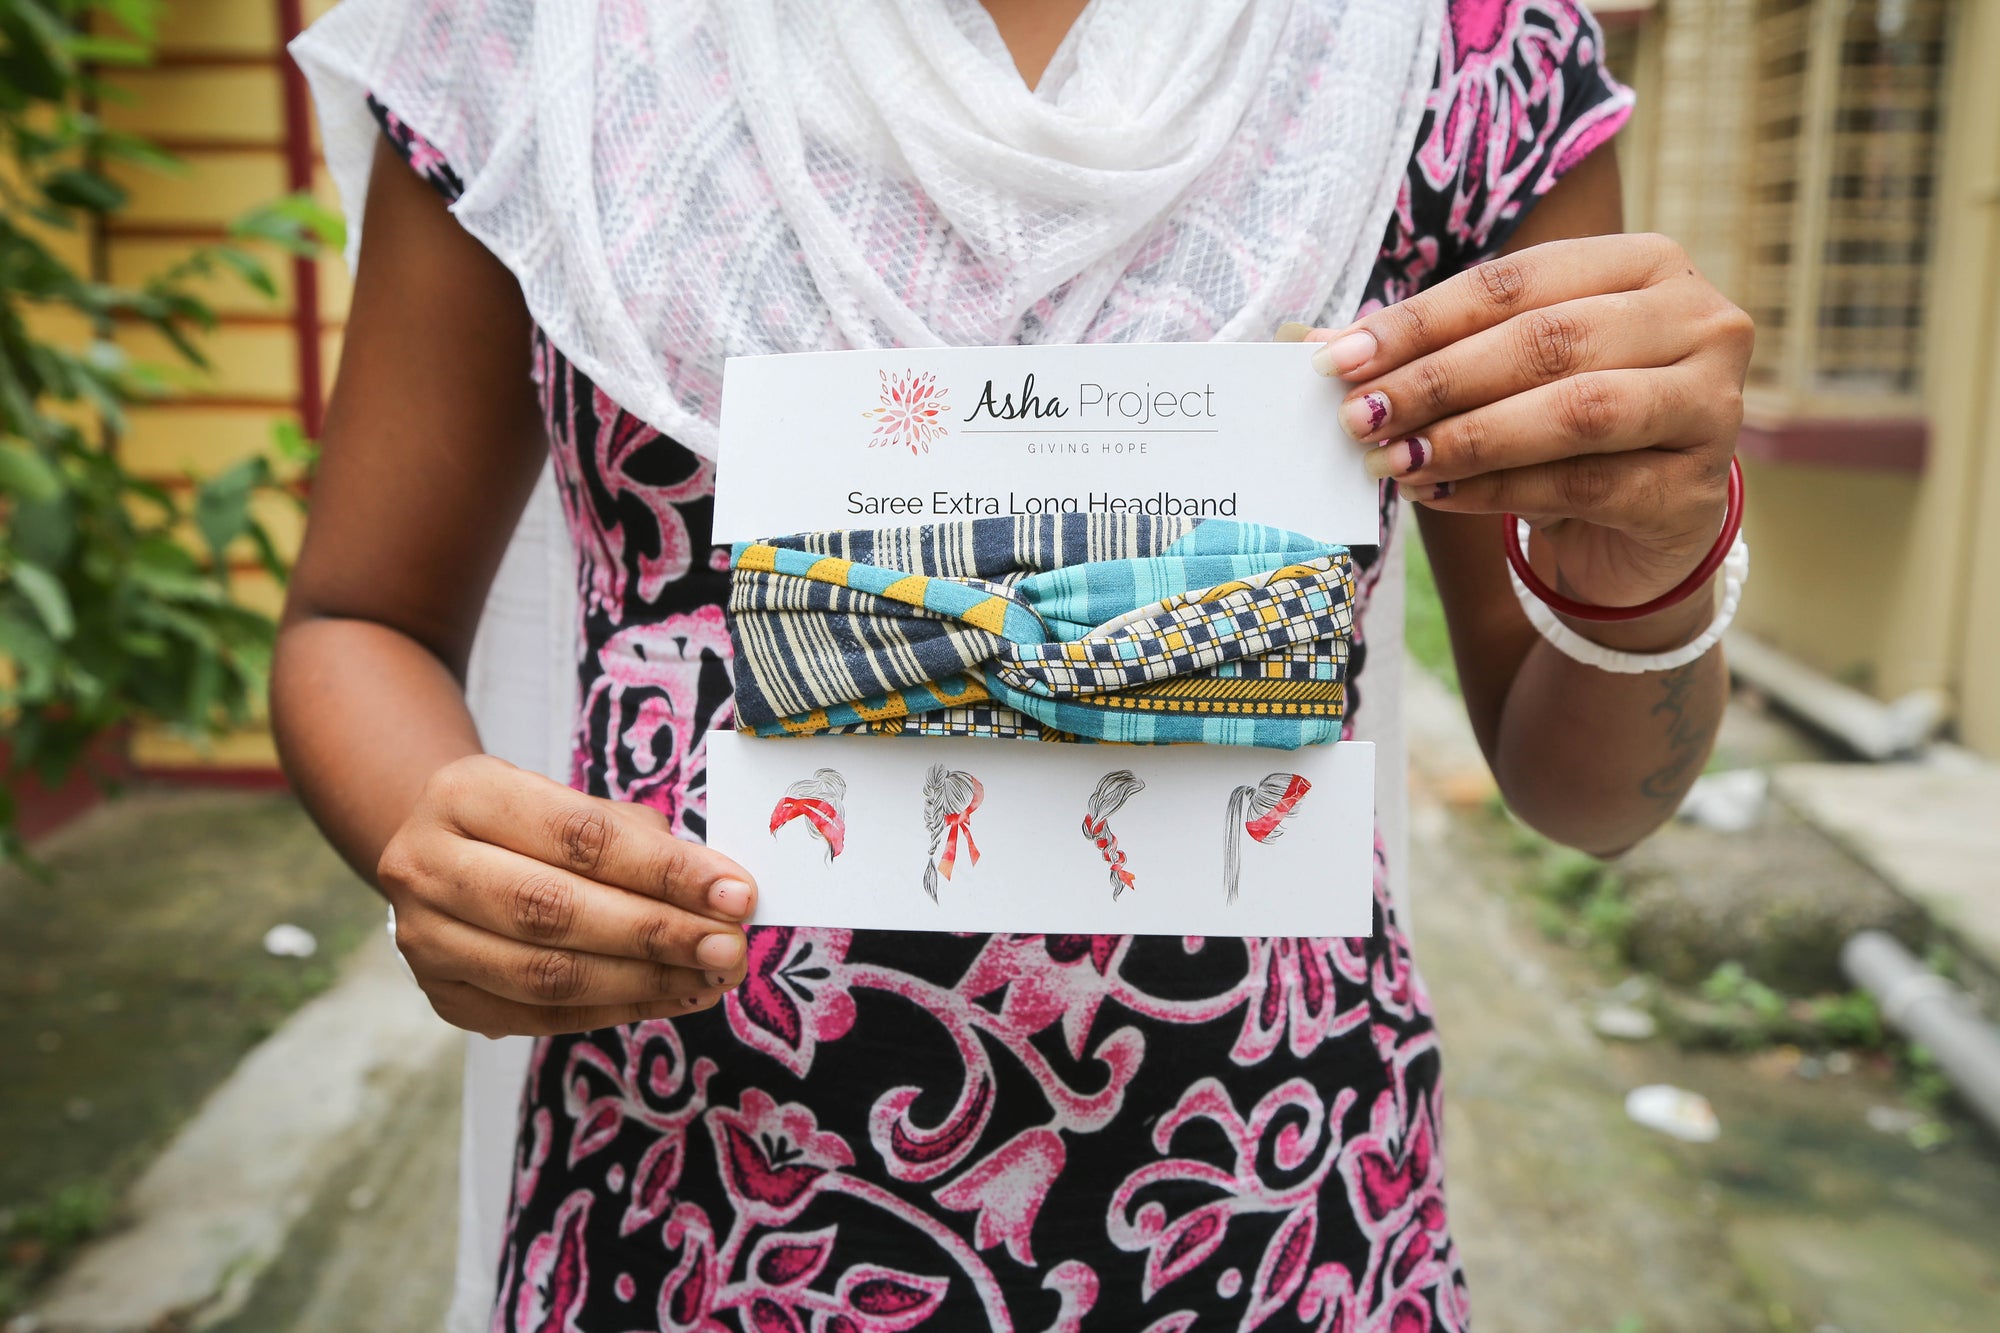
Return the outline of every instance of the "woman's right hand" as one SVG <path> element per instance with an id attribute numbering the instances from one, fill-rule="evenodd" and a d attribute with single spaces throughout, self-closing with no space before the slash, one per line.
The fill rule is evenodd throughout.
<path id="1" fill-rule="evenodd" d="M 394 908 L 397 944 L 436 1011 L 449 1023 L 489 1036 L 572 1032 L 689 1014 L 711 1006 L 742 979 L 747 949 L 742 922 L 753 909 L 756 891 L 748 873 L 721 853 L 671 836 L 666 818 L 647 807 L 591 797 L 490 756 L 474 754 L 439 769 L 379 859 L 377 881 Z"/>

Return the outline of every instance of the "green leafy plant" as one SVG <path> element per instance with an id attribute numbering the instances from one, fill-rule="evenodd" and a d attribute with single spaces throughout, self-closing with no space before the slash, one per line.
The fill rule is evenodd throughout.
<path id="1" fill-rule="evenodd" d="M 210 738 L 247 721 L 263 696 L 275 628 L 269 617 L 241 602 L 230 582 L 230 551 L 242 543 L 280 580 L 286 568 L 251 503 L 262 492 L 286 493 L 269 456 L 251 457 L 211 477 L 192 477 L 186 496 L 127 471 L 117 452 L 129 406 L 172 393 L 208 367 L 198 340 L 216 317 L 191 289 L 197 281 L 230 274 L 268 297 L 277 293 L 262 254 L 310 253 L 339 239 L 340 221 L 305 195 L 283 199 L 239 219 L 222 242 L 193 249 L 167 271 L 137 286 L 120 286 L 65 262 L 57 236 L 89 233 L 126 205 L 118 170 L 178 171 L 177 161 L 139 136 L 109 129 L 96 109 L 119 96 L 101 70 L 150 62 L 160 0 L 0 0 L 0 730 L 7 784 L 0 794 L 0 860 L 25 861 L 12 791 L 26 773 L 56 787 L 84 763 L 98 739 L 138 721 L 156 722 L 193 738 Z M 152 329 L 183 361 L 165 368 L 131 361 L 114 338 L 120 328 Z M 302 463 L 310 448 L 295 425 L 281 423 L 272 452 Z"/>

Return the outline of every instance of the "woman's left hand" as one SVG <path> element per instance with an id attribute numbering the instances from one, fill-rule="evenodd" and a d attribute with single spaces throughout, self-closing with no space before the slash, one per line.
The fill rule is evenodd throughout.
<path id="1" fill-rule="evenodd" d="M 1316 369 L 1352 383 L 1340 414 L 1349 435 L 1373 447 L 1365 461 L 1371 474 L 1396 480 L 1407 497 L 1437 511 L 1468 514 L 1517 513 L 1545 537 L 1564 592 L 1606 607 L 1645 603 L 1684 580 L 1714 543 L 1721 527 L 1752 339 L 1752 321 L 1700 275 L 1681 246 L 1659 235 L 1607 235 L 1550 242 L 1480 264 L 1416 296 L 1373 313 L 1345 329 L 1314 331 Z"/>

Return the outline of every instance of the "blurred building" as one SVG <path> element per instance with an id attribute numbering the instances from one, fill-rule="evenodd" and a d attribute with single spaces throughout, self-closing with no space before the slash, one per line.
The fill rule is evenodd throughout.
<path id="1" fill-rule="evenodd" d="M 1755 569 L 1740 618 L 1745 628 L 1825 673 L 1888 699 L 1918 688 L 1942 688 L 1954 699 L 1959 738 L 1989 756 L 2000 757 L 2000 484 L 2000 81 L 2000 3 L 1987 0 L 1629 0 L 1598 5 L 1612 65 L 1639 93 L 1639 112 L 1619 143 L 1627 190 L 1627 226 L 1672 234 L 1759 325 L 1742 438 Z"/>
<path id="2" fill-rule="evenodd" d="M 1639 113 L 1619 142 L 1628 195 L 1628 226 L 1671 233 L 1760 325 L 1743 438 L 1756 569 L 1742 615 L 1743 626 L 1822 671 L 1889 698 L 1922 686 L 1950 691 L 1962 740 L 2000 757 L 2000 522 L 2000 506 L 2000 77 L 2000 0 L 1597 0 L 1612 66 L 1639 91 Z M 305 185 L 334 198 L 318 169 L 306 89 L 281 54 L 284 41 L 331 0 L 177 0 L 165 10 L 158 67 L 119 75 L 134 103 L 109 113 L 160 141 L 189 163 L 184 177 L 131 173 L 132 204 L 103 240 L 105 263 L 122 280 L 154 270 L 252 205 Z M 337 352 L 347 293 L 344 265 L 335 258 L 284 266 L 278 304 L 233 285 L 212 292 L 223 322 L 210 341 L 216 377 L 176 402 L 136 412 L 127 457 L 171 484 L 189 467 L 216 469 L 265 444 L 272 417 L 290 413 L 314 431 Z M 270 739 L 260 730 L 204 752 L 161 734 L 135 737 L 135 760 L 148 771 L 255 778 L 275 772 Z M 265 514 L 289 551 L 300 527 L 297 515 L 275 506 Z M 247 560 L 241 576 L 273 608 L 280 594 Z"/>
<path id="3" fill-rule="evenodd" d="M 186 163 L 181 174 L 127 168 L 117 173 L 131 200 L 98 240 L 95 260 L 115 281 L 136 283 L 172 264 L 193 245 L 215 240 L 245 211 L 299 189 L 313 189 L 331 205 L 337 197 L 318 162 L 316 130 L 304 81 L 283 54 L 284 42 L 331 5 L 332 0 L 173 0 L 160 14 L 158 60 L 149 68 L 116 71 L 111 81 L 130 95 L 126 102 L 107 101 L 102 112 L 114 127 L 144 134 Z M 272 301 L 231 277 L 196 288 L 218 313 L 218 326 L 203 342 L 214 372 L 171 401 L 135 410 L 120 446 L 130 467 L 185 492 L 188 471 L 214 472 L 270 447 L 273 420 L 289 416 L 315 435 L 337 354 L 347 297 L 347 272 L 338 254 L 317 262 L 273 259 L 280 299 Z M 133 759 L 143 772 L 218 780 L 277 781 L 275 753 L 267 731 L 259 728 L 205 749 L 161 732 L 142 730 L 132 740 Z M 233 574 L 247 600 L 275 614 L 283 593 L 245 549 Z M 292 555 L 304 524 L 295 506 L 273 498 L 258 510 L 283 554 Z M 127 330 L 121 337 L 134 355 L 166 366 L 178 359 L 149 333 Z"/>

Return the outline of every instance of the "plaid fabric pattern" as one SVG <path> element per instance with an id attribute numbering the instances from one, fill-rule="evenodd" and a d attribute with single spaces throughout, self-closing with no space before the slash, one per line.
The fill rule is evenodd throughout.
<path id="1" fill-rule="evenodd" d="M 1337 737 L 1342 717 L 1353 597 L 1352 566 L 1347 550 L 1272 528 L 1222 521 L 1156 520 L 1141 516 L 1059 515 L 868 532 L 833 532 L 738 545 L 733 551 L 729 622 L 736 655 L 738 725 L 765 735 L 839 732 L 1011 736 L 1135 743 L 1197 742 L 1291 747 Z"/>

